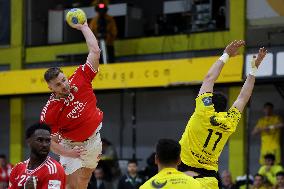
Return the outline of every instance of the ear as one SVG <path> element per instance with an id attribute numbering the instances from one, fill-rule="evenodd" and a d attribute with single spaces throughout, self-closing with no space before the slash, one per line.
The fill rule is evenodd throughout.
<path id="1" fill-rule="evenodd" d="M 30 138 L 26 139 L 26 142 L 30 148 L 31 138 L 31 136 Z"/>
<path id="2" fill-rule="evenodd" d="M 159 160 L 157 156 L 157 154 L 155 154 L 155 164 L 158 165 L 159 164 Z"/>
<path id="3" fill-rule="evenodd" d="M 52 92 L 53 90 L 50 85 L 51 84 L 47 83 L 48 85 L 48 87 Z"/>
<path id="4" fill-rule="evenodd" d="M 177 165 L 180 165 L 181 164 L 181 160 L 180 157 L 177 161 Z"/>

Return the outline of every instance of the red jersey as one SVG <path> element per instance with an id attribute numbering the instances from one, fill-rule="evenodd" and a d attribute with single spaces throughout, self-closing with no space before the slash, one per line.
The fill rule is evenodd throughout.
<path id="1" fill-rule="evenodd" d="M 7 164 L 6 167 L 2 168 L 1 166 L 0 169 L 0 181 L 1 183 L 4 182 L 8 183 L 9 181 L 9 177 L 13 166 L 11 165 L 13 164 Z"/>
<path id="2" fill-rule="evenodd" d="M 66 179 L 66 175 L 65 175 L 63 167 L 56 161 L 50 157 L 47 157 L 45 161 L 39 166 L 35 169 L 34 170 L 30 170 L 27 168 L 29 163 L 29 159 L 23 162 L 18 163 L 12 170 L 10 177 L 10 180 L 8 189 L 18 189 L 23 187 L 28 178 L 32 176 L 36 176 L 37 178 L 37 184 L 36 188 L 39 189 L 65 189 Z"/>
<path id="3" fill-rule="evenodd" d="M 93 68 L 91 64 L 87 61 L 84 65 L 79 66 L 73 75 L 69 79 L 71 90 L 69 96 L 65 98 L 57 99 L 53 93 L 43 109 L 41 113 L 41 121 L 49 125 L 52 131 L 52 135 L 60 134 L 64 138 L 79 142 L 83 141 L 90 137 L 95 131 L 102 121 L 103 117 L 103 112 L 99 110 L 96 106 L 97 100 L 92 88 L 92 84 L 91 83 L 97 73 Z"/>

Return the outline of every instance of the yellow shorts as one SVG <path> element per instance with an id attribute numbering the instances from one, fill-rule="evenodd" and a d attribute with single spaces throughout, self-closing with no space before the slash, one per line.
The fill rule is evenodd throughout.
<path id="1" fill-rule="evenodd" d="M 280 147 L 277 149 L 267 150 L 261 149 L 261 151 L 259 163 L 262 165 L 266 164 L 265 163 L 264 156 L 267 154 L 274 154 L 275 156 L 275 164 L 280 164 L 281 162 L 281 151 Z"/>
<path id="2" fill-rule="evenodd" d="M 202 178 L 194 178 L 198 181 L 199 181 L 203 189 L 219 189 L 218 184 L 218 180 L 214 177 L 204 177 Z"/>

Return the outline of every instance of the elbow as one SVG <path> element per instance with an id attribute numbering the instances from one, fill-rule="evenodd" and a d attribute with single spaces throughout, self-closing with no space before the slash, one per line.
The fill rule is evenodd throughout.
<path id="1" fill-rule="evenodd" d="M 89 53 L 93 54 L 94 55 L 96 56 L 94 57 L 100 57 L 100 55 L 101 51 L 99 47 L 95 48 L 97 47 L 92 47 L 94 48 L 90 48 Z"/>

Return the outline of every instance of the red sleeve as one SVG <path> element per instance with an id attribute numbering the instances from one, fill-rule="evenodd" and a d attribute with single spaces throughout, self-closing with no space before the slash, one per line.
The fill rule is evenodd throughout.
<path id="1" fill-rule="evenodd" d="M 10 174 L 9 183 L 8 189 L 17 189 L 17 184 L 15 180 L 15 179 L 17 175 L 17 169 L 16 171 L 17 167 L 14 167 L 11 172 Z"/>
<path id="2" fill-rule="evenodd" d="M 87 62 L 83 65 L 80 66 L 78 71 L 82 73 L 83 73 L 83 74 L 85 78 L 88 82 L 92 82 L 93 78 L 94 79 L 98 72 L 98 70 L 94 70 L 94 69 L 91 63 L 87 60 Z"/>
<path id="3" fill-rule="evenodd" d="M 51 129 L 51 135 L 54 136 L 58 135 L 59 133 L 59 128 L 57 124 L 56 125 L 52 124 L 48 124 L 51 123 L 50 119 L 54 119 L 54 117 L 53 116 L 48 114 L 48 109 L 50 105 L 51 102 L 49 100 L 44 107 L 41 112 L 40 119 L 40 123 L 44 123 L 48 125 Z"/>

